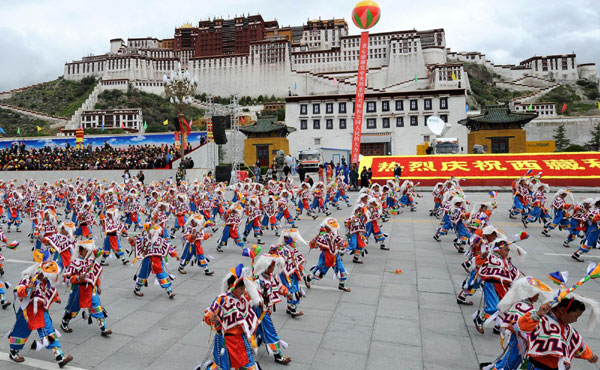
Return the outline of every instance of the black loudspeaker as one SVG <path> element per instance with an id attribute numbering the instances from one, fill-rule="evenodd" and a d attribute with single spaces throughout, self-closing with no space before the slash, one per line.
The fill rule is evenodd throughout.
<path id="1" fill-rule="evenodd" d="M 231 173 L 232 167 L 231 165 L 218 165 L 220 166 L 216 166 L 215 173 L 215 181 L 218 182 L 222 182 L 226 181 L 229 182 L 231 177 Z"/>
<path id="2" fill-rule="evenodd" d="M 227 116 L 212 116 L 213 130 L 213 134 L 214 140 L 216 144 L 226 144 L 227 140 L 225 132 L 226 126 L 226 122 Z"/>

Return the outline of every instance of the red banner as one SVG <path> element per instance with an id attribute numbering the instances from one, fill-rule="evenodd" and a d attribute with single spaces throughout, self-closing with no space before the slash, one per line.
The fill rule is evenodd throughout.
<path id="1" fill-rule="evenodd" d="M 429 186 L 452 176 L 465 179 L 461 184 L 467 186 L 483 186 L 487 185 L 504 186 L 510 185 L 512 181 L 530 171 L 530 175 L 541 173 L 542 181 L 551 185 L 562 186 L 600 186 L 600 152 L 579 152 L 575 153 L 488 154 L 484 155 L 444 155 L 422 156 L 385 156 L 363 157 L 360 166 L 361 171 L 363 166 L 372 169 L 373 181 L 380 182 L 393 178 L 393 171 L 398 163 L 402 169 L 402 178 L 421 182 L 421 184 Z"/>
<path id="2" fill-rule="evenodd" d="M 357 77 L 357 83 L 355 103 L 355 109 L 353 125 L 352 147 L 351 154 L 351 163 L 358 163 L 360 152 L 360 147 L 362 128 L 363 115 L 364 97 L 364 93 L 366 81 L 367 64 L 368 54 L 368 41 L 369 33 L 365 31 L 361 33 L 359 55 L 359 61 Z"/>
<path id="3" fill-rule="evenodd" d="M 174 134 L 174 144 L 176 149 L 179 150 L 180 148 L 181 143 L 180 140 L 180 135 L 179 131 L 175 131 Z"/>

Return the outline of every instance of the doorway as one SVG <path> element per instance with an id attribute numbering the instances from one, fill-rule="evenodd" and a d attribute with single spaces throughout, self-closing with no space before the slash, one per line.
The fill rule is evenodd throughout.
<path id="1" fill-rule="evenodd" d="M 492 138 L 491 139 L 491 145 L 492 153 L 509 153 L 509 138 L 507 137 L 494 137 Z"/>
<path id="2" fill-rule="evenodd" d="M 256 157 L 258 162 L 261 167 L 269 166 L 270 165 L 269 160 L 269 145 L 257 145 L 256 148 Z"/>

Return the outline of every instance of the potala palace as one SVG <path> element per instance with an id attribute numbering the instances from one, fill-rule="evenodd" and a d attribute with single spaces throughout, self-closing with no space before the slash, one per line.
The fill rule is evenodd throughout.
<path id="1" fill-rule="evenodd" d="M 280 26 L 277 21 L 266 21 L 259 14 L 225 19 L 217 18 L 175 28 L 173 38 L 163 40 L 152 37 L 110 40 L 110 48 L 105 54 L 86 57 L 64 64 L 64 79 L 80 80 L 88 76 L 99 78 L 100 82 L 86 101 L 69 122 L 69 128 L 96 122 L 94 107 L 98 94 L 105 90 L 135 88 L 146 92 L 164 95 L 163 77 L 180 65 L 198 81 L 197 92 L 221 96 L 267 96 L 286 97 L 286 124 L 298 130 L 290 135 L 290 154 L 303 149 L 323 147 L 348 148 L 351 136 L 360 35 L 350 35 L 345 19 L 311 20 L 300 26 Z M 363 127 L 363 150 L 365 154 L 415 154 L 415 143 L 429 142 L 431 133 L 426 126 L 427 117 L 436 116 L 452 124 L 445 136 L 458 138 L 462 152 L 467 152 L 467 129 L 456 123 L 467 116 L 467 96 L 470 89 L 469 77 L 464 67 L 466 62 L 484 66 L 494 75 L 494 86 L 528 93 L 510 101 L 510 110 L 523 112 L 531 103 L 538 116 L 526 129 L 532 140 L 550 140 L 559 109 L 556 105 L 539 102 L 539 98 L 562 84 L 573 84 L 582 79 L 598 82 L 595 63 L 578 63 L 575 53 L 560 55 L 534 56 L 514 65 L 496 65 L 480 52 L 454 52 L 447 47 L 444 29 L 370 32 L 365 112 Z M 131 118 L 126 127 L 142 130 L 142 116 L 118 111 L 122 116 Z M 600 122 L 597 117 L 581 123 L 582 129 Z"/>

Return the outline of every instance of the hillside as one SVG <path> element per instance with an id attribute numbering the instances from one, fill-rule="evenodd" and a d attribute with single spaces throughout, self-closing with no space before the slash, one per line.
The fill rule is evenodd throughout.
<path id="1" fill-rule="evenodd" d="M 565 84 L 558 87 L 538 99 L 538 102 L 552 102 L 556 104 L 557 113 L 560 114 L 564 103 L 568 104 L 564 115 L 598 115 L 598 110 L 597 99 L 600 98 L 600 94 L 598 91 L 598 84 L 587 80 L 579 80 L 576 84 L 572 85 Z"/>
<path id="2" fill-rule="evenodd" d="M 130 89 L 126 92 L 119 90 L 107 90 L 98 95 L 98 101 L 95 107 L 97 109 L 113 109 L 136 108 L 142 108 L 144 121 L 146 121 L 148 126 L 146 132 L 162 132 L 173 131 L 176 129 L 174 119 L 177 115 L 176 107 L 166 99 L 158 95 L 143 92 L 134 89 Z M 188 106 L 184 111 L 185 116 L 188 121 L 193 120 L 199 122 L 199 120 L 204 114 L 203 110 Z M 163 123 L 167 118 L 169 121 L 169 125 L 164 127 Z M 199 128 L 195 124 L 194 128 Z"/>
<path id="3" fill-rule="evenodd" d="M 0 134 L 7 137 L 26 136 L 41 136 L 52 135 L 56 133 L 57 129 L 50 129 L 47 122 L 31 118 L 27 116 L 5 109 L 0 109 L 0 126 L 7 134 Z M 38 133 L 36 125 L 43 129 Z M 17 135 L 17 131 L 20 126 L 20 135 Z"/>
<path id="4" fill-rule="evenodd" d="M 62 117 L 70 118 L 86 99 L 93 89 L 97 81 L 92 77 L 85 78 L 80 81 L 69 81 L 62 78 L 56 80 L 47 82 L 42 84 L 17 93 L 9 99 L 3 100 L 4 103 L 40 112 Z"/>
<path id="5" fill-rule="evenodd" d="M 469 103 L 470 105 L 474 103 L 479 107 L 486 105 L 491 105 L 508 103 L 512 99 L 518 97 L 527 95 L 531 93 L 530 91 L 514 91 L 497 87 L 494 82 L 495 78 L 500 77 L 494 75 L 489 69 L 481 65 L 473 63 L 464 63 L 464 68 L 468 75 L 471 89 L 468 93 L 471 99 Z"/>

